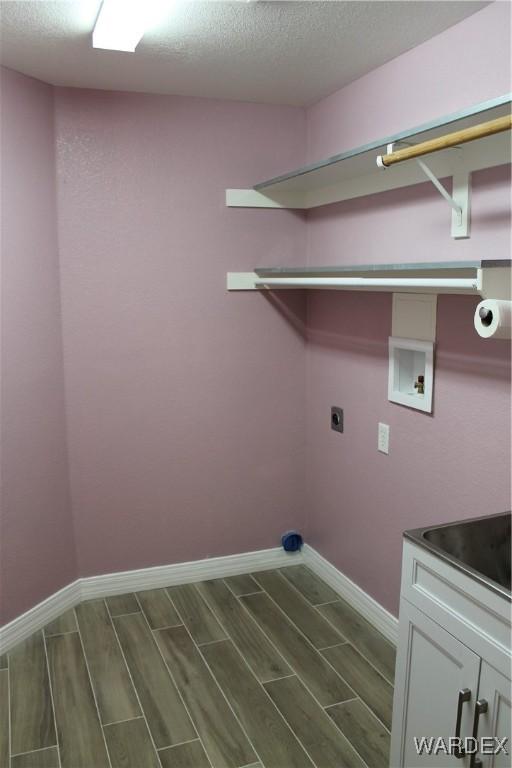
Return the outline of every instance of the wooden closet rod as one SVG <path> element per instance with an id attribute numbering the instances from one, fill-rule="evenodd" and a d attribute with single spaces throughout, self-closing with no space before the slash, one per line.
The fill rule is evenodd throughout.
<path id="1" fill-rule="evenodd" d="M 419 144 L 401 149 L 385 155 L 380 155 L 377 159 L 377 164 L 382 167 L 388 167 L 394 164 L 440 150 L 452 147 L 512 129 L 512 115 L 508 115 L 475 126 L 450 133 L 440 137 L 423 142 Z"/>

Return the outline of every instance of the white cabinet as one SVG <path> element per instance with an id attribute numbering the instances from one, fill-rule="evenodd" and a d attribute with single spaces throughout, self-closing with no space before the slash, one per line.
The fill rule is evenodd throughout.
<path id="1" fill-rule="evenodd" d="M 456 765 L 470 765 L 466 760 L 460 761 L 451 755 L 438 754 L 433 763 L 433 757 L 425 752 L 421 755 L 416 754 L 415 737 L 418 741 L 423 737 L 429 740 L 441 737 L 447 745 L 449 737 L 455 736 L 459 691 L 469 689 L 473 701 L 478 687 L 481 658 L 403 598 L 400 608 L 400 630 L 397 669 L 407 668 L 406 686 L 396 684 L 393 714 L 393 738 L 400 742 L 392 745 L 396 761 L 392 765 L 414 768 L 418 766 L 434 766 L 440 768 Z M 469 701 L 462 703 L 460 733 L 470 736 L 472 727 L 472 714 Z"/>
<path id="2" fill-rule="evenodd" d="M 404 544 L 399 640 L 396 668 L 390 768 L 445 768 L 455 766 L 462 768 L 510 768 L 511 758 L 510 604 L 506 600 L 443 561 L 407 540 Z M 472 738 L 476 724 L 479 750 L 474 756 L 453 754 L 454 741 L 450 746 L 450 737 Z M 497 755 L 483 754 L 483 737 L 507 738 L 506 748 L 509 754 L 502 750 Z M 497 747 L 493 739 L 485 743 L 489 749 Z M 418 755 L 417 748 L 423 743 L 423 753 Z M 474 742 L 470 741 L 466 744 L 471 751 Z M 437 754 L 428 751 L 437 746 Z"/>
<path id="3" fill-rule="evenodd" d="M 485 700 L 488 704 L 487 712 L 480 715 L 479 732 L 479 737 L 496 737 L 500 739 L 508 738 L 507 746 L 509 755 L 501 750 L 496 756 L 479 754 L 484 768 L 510 768 L 512 761 L 510 754 L 512 748 L 511 739 L 511 724 L 512 720 L 511 697 L 511 680 L 505 675 L 500 673 L 487 663 L 482 661 L 478 696 L 480 701 Z"/>

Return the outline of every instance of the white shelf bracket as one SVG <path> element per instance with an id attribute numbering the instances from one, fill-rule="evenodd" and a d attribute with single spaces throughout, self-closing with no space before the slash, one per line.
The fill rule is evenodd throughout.
<path id="1" fill-rule="evenodd" d="M 456 217 L 456 223 L 460 226 L 462 222 L 462 210 L 461 206 L 457 204 L 452 196 L 448 192 L 424 161 L 418 158 L 415 160 L 419 166 L 428 178 L 452 208 Z"/>
<path id="2" fill-rule="evenodd" d="M 470 221 L 471 199 L 471 174 L 463 164 L 457 164 L 454 169 L 452 183 L 452 199 L 460 206 L 462 213 L 460 219 L 455 219 L 452 212 L 451 236 L 456 239 L 470 238 Z"/>
<path id="3" fill-rule="evenodd" d="M 415 158 L 416 163 L 442 196 L 448 203 L 452 209 L 451 230 L 451 236 L 456 239 L 469 238 L 470 208 L 470 173 L 464 166 L 460 159 L 453 158 L 449 165 L 453 175 L 452 194 L 448 192 L 427 164 L 421 158 Z M 397 144 L 411 146 L 408 142 L 401 141 L 387 144 L 387 154 L 391 154 Z M 386 167 L 381 163 L 378 158 L 377 163 L 381 168 Z"/>
<path id="4" fill-rule="evenodd" d="M 450 195 L 446 189 L 424 161 L 419 158 L 415 158 L 417 163 L 427 177 L 452 208 L 451 236 L 456 239 L 469 238 L 470 181 L 470 173 L 462 168 L 455 170 L 453 174 L 453 182 L 452 195 Z"/>

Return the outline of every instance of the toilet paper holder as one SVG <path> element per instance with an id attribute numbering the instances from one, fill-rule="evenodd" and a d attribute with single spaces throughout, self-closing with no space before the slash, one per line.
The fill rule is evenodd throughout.
<path id="1" fill-rule="evenodd" d="M 474 316 L 474 325 L 477 332 L 482 338 L 509 339 L 512 337 L 512 302 L 507 300 L 499 299 L 484 299 L 477 305 Z"/>

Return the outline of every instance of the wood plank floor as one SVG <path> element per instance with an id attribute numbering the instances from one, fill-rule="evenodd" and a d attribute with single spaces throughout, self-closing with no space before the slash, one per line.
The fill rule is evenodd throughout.
<path id="1" fill-rule="evenodd" d="M 275 768 L 387 768 L 395 649 L 380 633 L 306 567 L 300 566 L 89 601 L 66 613 L 0 658 L 0 768 Z"/>

